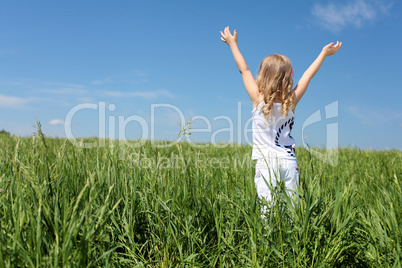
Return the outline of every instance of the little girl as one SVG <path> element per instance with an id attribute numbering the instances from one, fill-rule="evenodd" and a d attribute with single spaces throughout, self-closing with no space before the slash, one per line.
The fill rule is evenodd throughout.
<path id="1" fill-rule="evenodd" d="M 258 197 L 271 201 L 271 190 L 279 183 L 283 181 L 289 196 L 293 196 L 296 186 L 299 182 L 298 166 L 294 149 L 295 143 L 290 133 L 293 125 L 295 108 L 307 89 L 310 81 L 318 71 L 326 57 L 334 54 L 342 47 L 342 42 L 332 43 L 325 46 L 317 58 L 306 71 L 293 90 L 293 71 L 290 60 L 285 56 L 277 54 L 268 56 L 262 60 L 256 80 L 255 80 L 237 46 L 237 31 L 232 35 L 227 26 L 221 34 L 221 40 L 229 45 L 238 68 L 242 76 L 245 87 L 253 104 L 252 116 L 253 122 L 253 144 L 252 159 L 257 161 L 256 165 L 255 184 Z"/>

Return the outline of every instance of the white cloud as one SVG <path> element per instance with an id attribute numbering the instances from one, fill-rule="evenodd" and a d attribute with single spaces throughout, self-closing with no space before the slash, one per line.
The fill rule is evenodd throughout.
<path id="1" fill-rule="evenodd" d="M 359 29 L 363 24 L 374 21 L 376 19 L 381 15 L 387 13 L 391 6 L 391 4 L 386 4 L 383 2 L 372 0 L 353 0 L 355 1 L 350 1 L 344 4 L 330 3 L 326 5 L 323 5 L 319 3 L 315 4 L 312 9 L 312 14 L 320 25 L 326 29 L 333 32 L 339 32 L 345 27 L 352 26 Z"/>
<path id="2" fill-rule="evenodd" d="M 48 89 L 39 90 L 41 91 L 39 92 L 55 94 L 68 95 L 83 95 L 88 93 L 88 91 L 82 88 L 70 87 L 65 87 L 67 88 Z"/>
<path id="3" fill-rule="evenodd" d="M 25 104 L 30 100 L 28 99 L 26 99 L 12 96 L 2 95 L 0 93 L 0 105 L 4 107 L 6 107 L 17 108 L 22 106 Z"/>
<path id="4" fill-rule="evenodd" d="M 147 74 L 141 71 L 132 71 L 128 73 L 127 73 L 109 76 L 102 79 L 95 80 L 91 82 L 91 84 L 98 85 L 102 85 L 114 83 L 121 83 L 140 84 L 147 83 L 148 79 L 146 78 Z"/>
<path id="5" fill-rule="evenodd" d="M 113 81 L 113 79 L 109 77 L 106 78 L 92 81 L 91 83 L 95 85 L 102 85 L 110 83 L 114 82 Z"/>
<path id="6" fill-rule="evenodd" d="M 54 120 L 50 120 L 49 123 L 51 125 L 65 125 L 65 122 L 63 120 L 59 119 L 52 119 Z"/>
<path id="7" fill-rule="evenodd" d="M 351 106 L 347 108 L 347 109 L 350 114 L 354 117 L 359 120 L 362 124 L 370 126 L 381 125 L 393 125 L 398 122 L 402 119 L 402 112 L 389 109 L 390 108 L 381 108 L 383 109 L 377 108 L 378 109 L 363 107 L 355 106 Z"/>
<path id="8" fill-rule="evenodd" d="M 77 98 L 77 101 L 80 103 L 94 103 L 96 102 L 93 98 L 89 97 L 79 97 L 81 98 Z"/>
<path id="9" fill-rule="evenodd" d="M 138 97 L 146 99 L 152 99 L 160 97 L 172 97 L 172 95 L 169 91 L 165 90 L 158 90 L 154 91 L 133 91 L 129 92 L 115 91 L 108 91 L 104 93 L 109 96 L 120 97 Z"/>

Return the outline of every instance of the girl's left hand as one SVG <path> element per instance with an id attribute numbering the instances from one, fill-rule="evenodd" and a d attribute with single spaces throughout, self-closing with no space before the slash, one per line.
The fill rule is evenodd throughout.
<path id="1" fill-rule="evenodd" d="M 230 46 L 237 43 L 237 31 L 235 30 L 233 36 L 230 32 L 229 27 L 228 25 L 226 28 L 225 26 L 224 32 L 220 31 L 222 37 L 221 38 L 222 41 L 226 43 Z"/>
<path id="2" fill-rule="evenodd" d="M 329 44 L 325 46 L 322 50 L 325 55 L 325 56 L 329 56 L 333 55 L 341 48 L 342 44 L 342 42 L 337 41 L 337 43 L 336 44 L 332 43 Z"/>

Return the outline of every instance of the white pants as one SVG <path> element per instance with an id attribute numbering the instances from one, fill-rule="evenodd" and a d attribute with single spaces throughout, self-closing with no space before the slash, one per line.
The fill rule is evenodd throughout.
<path id="1" fill-rule="evenodd" d="M 272 198 L 271 189 L 274 189 L 279 183 L 283 181 L 287 192 L 288 196 L 292 197 L 295 193 L 296 188 L 299 183 L 299 174 L 297 160 L 295 159 L 285 159 L 273 157 L 265 159 L 262 158 L 257 160 L 256 167 L 255 179 L 254 179 L 256 190 L 258 197 L 263 198 L 270 202 Z"/>

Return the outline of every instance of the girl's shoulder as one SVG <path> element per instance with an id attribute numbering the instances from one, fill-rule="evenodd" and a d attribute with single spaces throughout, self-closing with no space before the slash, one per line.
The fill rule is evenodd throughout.
<path id="1" fill-rule="evenodd" d="M 253 104 L 253 108 L 252 112 L 259 110 L 261 110 L 261 108 L 265 105 L 265 101 L 263 100 L 261 101 L 260 101 L 257 103 Z"/>

